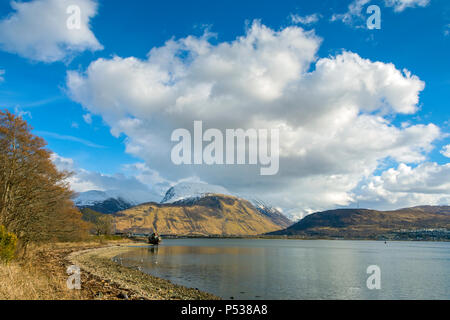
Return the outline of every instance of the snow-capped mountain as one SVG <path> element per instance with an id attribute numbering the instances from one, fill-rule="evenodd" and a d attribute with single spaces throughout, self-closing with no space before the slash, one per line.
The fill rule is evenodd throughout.
<path id="1" fill-rule="evenodd" d="M 110 198 L 115 198 L 118 196 L 105 191 L 91 190 L 90 191 L 82 192 L 77 194 L 76 199 L 75 197 L 74 202 L 78 207 L 78 205 L 85 206 L 92 205 L 99 202 L 102 202 Z"/>
<path id="2" fill-rule="evenodd" d="M 233 196 L 241 199 L 245 199 L 251 203 L 261 214 L 271 219 L 272 221 L 281 226 L 286 227 L 290 226 L 293 222 L 274 207 L 258 199 L 253 199 L 249 197 L 231 193 L 228 190 L 221 186 L 204 183 L 183 182 L 171 187 L 166 193 L 161 203 L 178 203 L 189 204 L 194 202 L 203 197 L 213 194 L 220 194 Z"/>
<path id="3" fill-rule="evenodd" d="M 127 209 L 138 204 L 139 204 L 136 200 L 118 191 L 113 190 L 105 191 L 92 190 L 85 192 L 79 193 L 74 199 L 75 204 L 79 209 L 88 208 L 103 213 L 114 213 L 123 210 Z"/>
<path id="4" fill-rule="evenodd" d="M 205 183 L 193 182 L 182 182 L 170 188 L 166 193 L 161 203 L 171 203 L 192 198 L 198 198 L 204 196 L 208 194 L 216 194 L 233 195 L 223 187 L 217 185 L 213 185 Z"/>
<path id="5" fill-rule="evenodd" d="M 220 194 L 228 196 L 232 196 L 249 201 L 257 211 L 271 219 L 272 221 L 281 226 L 286 227 L 293 223 L 276 208 L 258 199 L 253 199 L 250 197 L 231 193 L 225 188 L 221 186 L 198 182 L 183 182 L 175 185 L 168 189 L 160 203 L 165 204 L 182 202 L 187 205 L 192 202 L 213 194 Z M 154 192 L 145 192 L 144 194 L 132 193 L 127 193 L 123 191 L 113 190 L 104 191 L 93 190 L 80 193 L 73 199 L 75 204 L 79 209 L 89 208 L 98 212 L 109 214 L 125 210 L 140 204 L 148 202 L 158 202 L 161 196 Z"/>
<path id="6" fill-rule="evenodd" d="M 286 227 L 287 227 L 293 224 L 293 221 L 285 215 L 278 209 L 271 205 L 259 199 L 251 199 L 253 200 L 249 200 L 256 208 L 260 213 L 268 217 L 273 221 L 279 225 Z"/>

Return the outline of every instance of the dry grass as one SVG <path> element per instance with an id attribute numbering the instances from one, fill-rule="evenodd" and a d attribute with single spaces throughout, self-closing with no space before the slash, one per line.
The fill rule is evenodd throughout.
<path id="1" fill-rule="evenodd" d="M 80 299 L 81 297 L 79 292 L 67 289 L 65 279 L 60 275 L 52 273 L 51 270 L 43 270 L 43 266 L 40 262 L 37 256 L 42 249 L 35 248 L 29 251 L 26 258 L 18 261 L 14 261 L 6 265 L 0 263 L 0 299 L 5 300 L 42 300 L 65 299 Z"/>
<path id="2" fill-rule="evenodd" d="M 32 247 L 30 248 L 25 256 L 6 265 L 0 263 L 0 300 L 65 300 L 92 299 L 91 291 L 83 290 L 68 290 L 66 283 L 68 275 L 65 273 L 68 263 L 65 258 L 70 252 L 90 248 L 104 246 L 105 242 L 94 241 L 90 242 L 70 243 L 55 243 Z M 111 241 L 107 243 L 117 243 L 117 241 Z"/>
<path id="3" fill-rule="evenodd" d="M 75 290 L 67 290 L 65 282 L 57 277 L 51 277 L 41 272 L 38 268 L 31 266 L 24 266 L 17 263 L 13 263 L 9 265 L 0 265 L 0 299 L 5 300 L 39 300 L 72 299 L 82 299 L 81 294 Z"/>
<path id="4" fill-rule="evenodd" d="M 152 299 L 187 299 L 191 300 L 204 299 L 218 299 L 212 295 L 181 286 L 175 285 L 166 280 L 161 279 L 144 274 L 139 271 L 123 267 L 111 261 L 113 256 L 129 249 L 130 240 L 109 241 L 98 241 L 75 243 L 53 243 L 30 248 L 26 256 L 7 265 L 0 264 L 0 300 L 113 300 L 124 299 L 124 294 L 131 300 Z M 74 264 L 78 265 L 82 268 L 81 277 L 81 290 L 68 290 L 66 283 L 68 277 L 66 273 L 67 267 Z"/>

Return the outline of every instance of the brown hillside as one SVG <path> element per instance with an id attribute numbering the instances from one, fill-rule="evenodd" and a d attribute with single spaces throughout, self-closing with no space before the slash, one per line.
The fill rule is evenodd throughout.
<path id="1" fill-rule="evenodd" d="M 339 209 L 315 213 L 307 216 L 295 224 L 286 229 L 270 233 L 274 235 L 303 236 L 369 238 L 402 230 L 439 229 L 450 229 L 450 206 L 420 206 L 422 207 L 407 208 L 391 211 L 381 211 L 362 209 Z"/>
<path id="2" fill-rule="evenodd" d="M 117 232 L 125 232 L 147 233 L 156 231 L 164 235 L 197 235 L 206 236 L 210 235 L 221 236 L 256 235 L 279 230 L 287 226 L 278 224 L 260 212 L 248 201 L 231 196 L 219 195 L 210 195 L 197 199 L 169 204 L 147 203 L 114 214 Z"/>

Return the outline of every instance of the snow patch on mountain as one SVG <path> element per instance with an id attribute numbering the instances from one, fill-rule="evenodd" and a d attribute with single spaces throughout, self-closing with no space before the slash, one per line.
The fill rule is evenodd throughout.
<path id="1" fill-rule="evenodd" d="M 186 204 L 199 199 L 202 197 L 212 194 L 221 194 L 234 196 L 241 199 L 245 199 L 251 203 L 260 213 L 268 217 L 281 226 L 288 226 L 293 222 L 282 214 L 282 210 L 278 209 L 264 201 L 250 196 L 245 196 L 229 192 L 228 190 L 221 186 L 197 182 L 183 182 L 171 187 L 166 193 L 161 203 L 182 203 Z"/>
<path id="2" fill-rule="evenodd" d="M 74 202 L 76 206 L 84 207 L 85 206 L 91 206 L 105 201 L 111 199 L 120 199 L 125 202 L 131 204 L 129 205 L 134 205 L 139 204 L 131 198 L 130 198 L 118 191 L 113 190 L 105 191 L 93 190 L 80 193 L 74 198 Z"/>
<path id="3" fill-rule="evenodd" d="M 184 182 L 177 184 L 169 189 L 160 203 L 171 203 L 192 198 L 197 198 L 202 197 L 209 194 L 216 194 L 233 195 L 228 190 L 221 186 L 204 183 L 196 182 Z"/>
<path id="4" fill-rule="evenodd" d="M 260 199 L 255 198 L 251 196 L 232 193 L 222 186 L 209 184 L 200 182 L 181 182 L 168 189 L 160 203 L 177 203 L 194 201 L 211 194 L 220 194 L 234 196 L 238 198 L 248 200 L 262 214 L 268 217 L 279 225 L 284 226 L 290 225 L 291 221 L 283 214 L 281 210 Z M 79 208 L 89 208 L 96 211 L 104 213 L 115 213 L 146 202 L 158 202 L 162 197 L 155 192 L 149 192 L 144 194 L 128 193 L 123 191 L 115 190 L 99 191 L 101 190 L 93 190 L 80 193 L 74 198 L 75 205 Z"/>
<path id="5" fill-rule="evenodd" d="M 76 206 L 81 207 L 89 206 L 93 205 L 112 199 L 119 200 L 126 203 L 130 204 L 130 206 L 135 206 L 147 202 L 159 202 L 162 196 L 162 194 L 152 191 L 147 192 L 143 191 L 135 192 L 128 192 L 121 190 L 108 190 L 106 191 L 94 190 L 78 193 L 73 200 Z"/>

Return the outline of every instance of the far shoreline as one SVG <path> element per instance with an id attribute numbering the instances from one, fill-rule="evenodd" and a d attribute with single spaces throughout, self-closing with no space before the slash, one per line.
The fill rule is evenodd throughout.
<path id="1" fill-rule="evenodd" d="M 377 238 L 349 237 L 342 237 L 299 236 L 270 236 L 266 235 L 244 236 L 218 236 L 210 235 L 212 236 L 192 235 L 179 235 L 181 236 L 173 235 L 161 235 L 163 241 L 166 239 L 231 239 L 254 240 L 318 240 L 341 241 L 366 241 L 389 242 L 402 242 L 400 241 L 409 242 L 450 242 L 450 239 L 421 239 L 401 238 L 397 239 L 381 238 Z M 131 237 L 134 241 L 148 244 L 146 237 Z"/>

